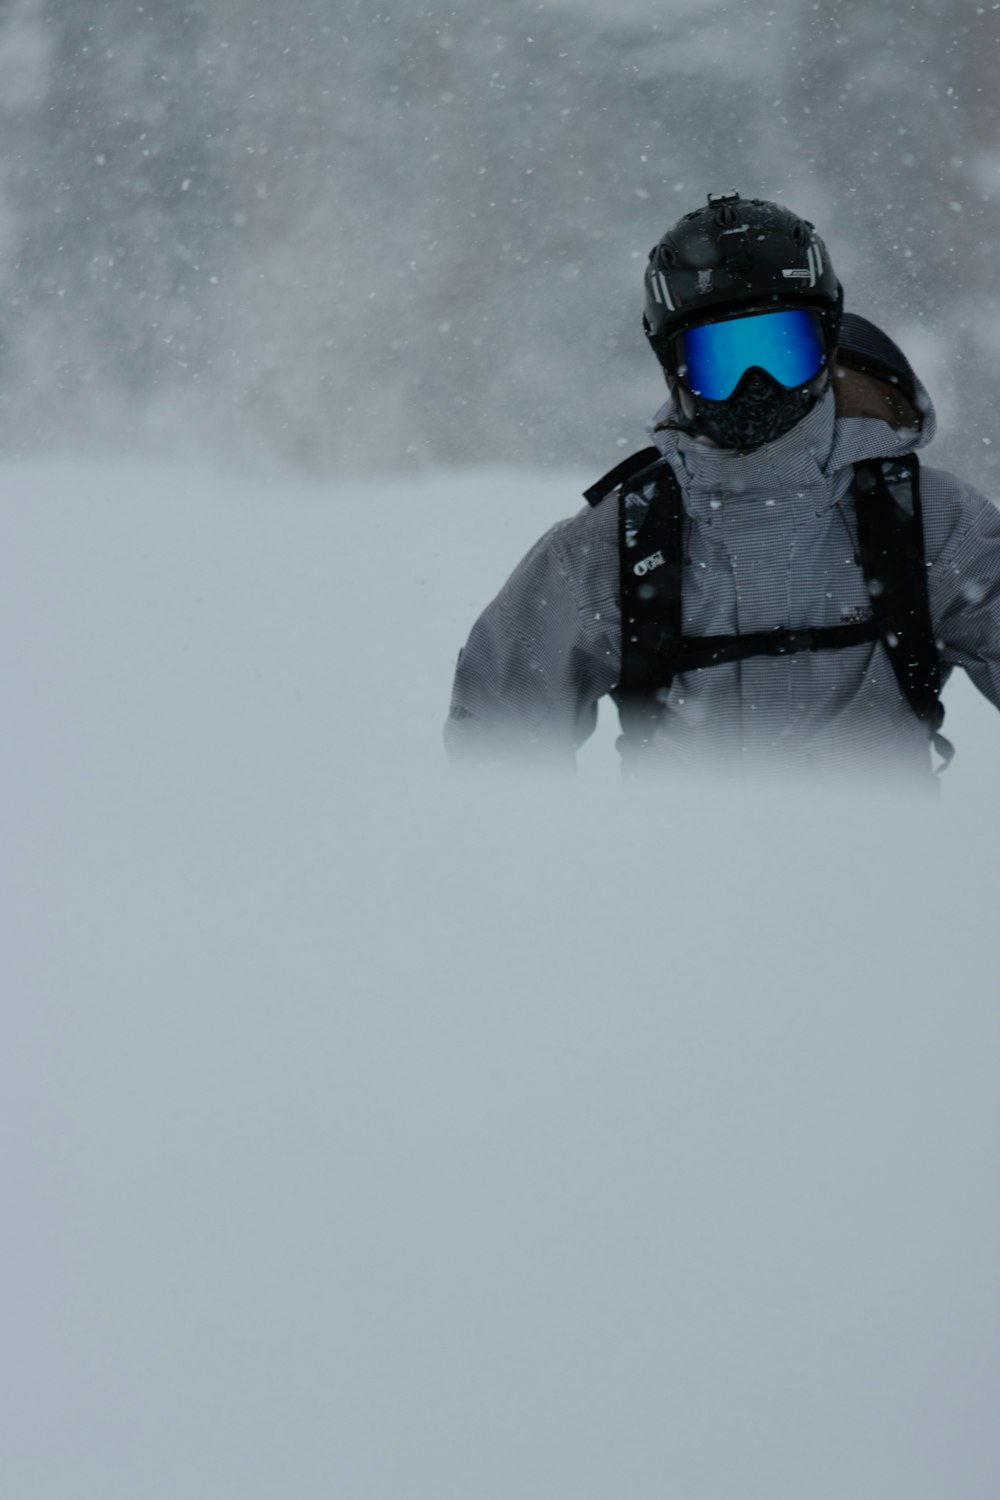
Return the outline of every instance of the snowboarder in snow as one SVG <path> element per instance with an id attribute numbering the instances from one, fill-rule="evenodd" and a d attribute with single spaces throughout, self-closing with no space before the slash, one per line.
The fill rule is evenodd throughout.
<path id="1" fill-rule="evenodd" d="M 934 745 L 946 761 L 940 692 L 952 666 L 962 666 L 989 700 L 1000 707 L 1000 512 L 951 474 L 921 466 L 914 451 L 930 442 L 936 426 L 931 401 L 899 349 L 866 319 L 843 312 L 843 294 L 824 245 L 811 224 L 775 203 L 719 195 L 675 224 L 652 250 L 645 276 L 645 333 L 665 375 L 670 397 L 653 421 L 653 446 L 625 461 L 587 492 L 588 507 L 554 526 L 531 550 L 474 626 L 457 666 L 445 744 L 453 759 L 476 763 L 511 754 L 568 763 L 595 727 L 599 698 L 610 693 L 619 708 L 625 766 L 727 764 L 806 769 L 877 763 L 927 779 Z"/>

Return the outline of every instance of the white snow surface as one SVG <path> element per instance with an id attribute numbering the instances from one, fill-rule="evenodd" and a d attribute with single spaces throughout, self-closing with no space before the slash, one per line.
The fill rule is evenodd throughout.
<path id="1" fill-rule="evenodd" d="M 548 522 L 576 507 L 586 475 L 449 474 L 322 487 L 269 475 L 64 460 L 2 470 L 3 847 L 1 1462 L 4 1493 L 21 1500 L 663 1500 L 991 1500 L 1000 1490 L 1000 1025 L 996 952 L 999 717 L 960 681 L 947 694 L 958 755 L 938 803 L 904 801 L 876 791 L 677 782 L 641 791 L 621 785 L 607 720 L 569 781 L 456 775 L 439 745 L 454 658 L 475 615 Z"/>

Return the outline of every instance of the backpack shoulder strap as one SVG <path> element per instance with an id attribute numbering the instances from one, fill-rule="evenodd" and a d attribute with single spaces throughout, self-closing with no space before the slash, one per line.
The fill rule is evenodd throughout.
<path id="1" fill-rule="evenodd" d="M 654 484 L 652 499 L 642 512 L 643 501 L 627 483 L 619 494 L 619 595 L 621 614 L 621 662 L 619 680 L 612 692 L 621 716 L 625 740 L 632 744 L 648 739 L 661 711 L 657 691 L 662 682 L 662 663 L 677 651 L 682 638 L 682 582 L 684 543 L 684 512 L 680 486 L 668 461 L 658 456 L 659 461 L 641 476 Z"/>
<path id="2" fill-rule="evenodd" d="M 880 634 L 900 689 L 919 719 L 928 725 L 935 747 L 946 765 L 955 751 L 939 732 L 945 714 L 939 697 L 943 681 L 939 654 L 930 612 L 918 457 L 913 453 L 894 460 L 864 460 L 855 465 L 854 492 L 862 566 Z"/>
<path id="3" fill-rule="evenodd" d="M 629 456 L 583 492 L 583 496 L 591 506 L 595 506 L 609 495 L 637 477 L 645 469 L 654 467 L 662 458 L 660 450 L 654 446 L 649 446 Z"/>

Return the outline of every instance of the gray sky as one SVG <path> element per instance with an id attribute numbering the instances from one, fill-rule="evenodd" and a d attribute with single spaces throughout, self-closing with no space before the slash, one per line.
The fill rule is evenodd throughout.
<path id="1" fill-rule="evenodd" d="M 0 16 L 0 64 L 7 149 L 0 185 L 5 357 L 0 369 L 0 437 L 19 452 L 96 443 L 277 458 L 322 474 L 502 462 L 606 468 L 619 442 L 638 447 L 663 385 L 641 334 L 641 271 L 649 249 L 670 221 L 721 189 L 781 199 L 817 221 L 855 310 L 880 321 L 913 358 L 945 418 L 937 454 L 989 490 L 993 477 L 997 303 L 994 252 L 1000 165 L 995 86 L 1000 11 L 917 2 L 794 1 L 771 13 L 736 4 L 513 0 L 499 10 L 462 0 L 445 7 L 295 0 L 263 9 L 255 0 L 190 0 L 142 9 L 129 0 L 11 0 Z"/>

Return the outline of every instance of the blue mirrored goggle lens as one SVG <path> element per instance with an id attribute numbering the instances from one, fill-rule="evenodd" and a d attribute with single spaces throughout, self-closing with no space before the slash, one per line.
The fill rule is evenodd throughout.
<path id="1" fill-rule="evenodd" d="M 694 327 L 678 335 L 676 349 L 678 374 L 688 391 L 716 402 L 730 397 L 747 370 L 759 366 L 783 386 L 794 388 L 813 378 L 822 368 L 826 355 L 819 316 L 810 310 L 800 309 L 748 316 Z"/>

